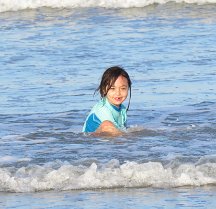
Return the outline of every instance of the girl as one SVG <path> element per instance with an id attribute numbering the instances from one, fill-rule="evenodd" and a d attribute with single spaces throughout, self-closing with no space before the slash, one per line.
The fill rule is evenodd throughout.
<path id="1" fill-rule="evenodd" d="M 83 128 L 83 132 L 100 134 L 103 133 L 116 136 L 122 134 L 122 132 L 126 130 L 126 121 L 127 117 L 126 113 L 129 108 L 131 96 L 131 82 L 130 78 L 128 74 L 124 69 L 117 66 L 113 66 L 115 67 L 108 68 L 104 73 L 102 77 L 99 87 L 95 90 L 100 92 L 101 100 L 93 107 L 86 120 Z M 122 104 L 126 99 L 128 95 L 128 91 L 130 92 L 129 103 L 127 109 Z"/>

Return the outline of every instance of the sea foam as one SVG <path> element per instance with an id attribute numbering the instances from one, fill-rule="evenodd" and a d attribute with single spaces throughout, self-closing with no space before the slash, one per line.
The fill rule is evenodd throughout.
<path id="1" fill-rule="evenodd" d="M 42 0 L 44 1 L 38 0 L 0 0 L 0 12 L 13 11 L 15 11 L 27 9 L 34 9 L 42 7 L 59 8 L 65 8 L 94 7 L 115 8 L 125 8 L 140 7 L 144 7 L 155 3 L 160 4 L 164 4 L 170 2 L 174 2 L 171 0 L 89 0 L 85 1 L 81 0 Z M 212 3 L 216 3 L 216 0 L 176 0 L 176 3 L 181 3 L 183 2 L 188 3 L 205 4 Z"/>
<path id="2" fill-rule="evenodd" d="M 160 188 L 167 188 L 187 186 L 193 186 L 216 185 L 216 163 L 205 163 L 200 165 L 190 164 L 182 164 L 175 168 L 170 166 L 166 167 L 159 162 L 149 162 L 145 163 L 127 162 L 120 164 L 118 160 L 111 160 L 110 162 L 101 166 L 94 163 L 87 167 L 82 165 L 76 166 L 72 165 L 69 163 L 63 163 L 59 168 L 55 168 L 50 164 L 42 166 L 37 165 L 19 168 L 0 168 L 0 191 L 9 192 L 34 192 L 52 190 L 56 190 L 61 191 L 66 190 L 89 189 L 133 188 L 155 187 Z"/>

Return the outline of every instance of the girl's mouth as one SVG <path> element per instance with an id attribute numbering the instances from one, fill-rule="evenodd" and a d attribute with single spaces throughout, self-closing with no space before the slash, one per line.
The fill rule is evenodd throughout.
<path id="1" fill-rule="evenodd" d="M 115 97 L 114 99 L 117 101 L 121 101 L 121 97 Z"/>

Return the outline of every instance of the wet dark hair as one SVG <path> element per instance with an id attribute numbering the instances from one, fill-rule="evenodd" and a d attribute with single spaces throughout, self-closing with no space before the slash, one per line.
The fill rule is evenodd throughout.
<path id="1" fill-rule="evenodd" d="M 102 98 L 106 96 L 108 91 L 112 87 L 119 76 L 122 76 L 126 78 L 128 82 L 129 92 L 129 101 L 128 105 L 127 110 L 128 111 L 130 105 L 131 95 L 131 87 L 132 83 L 128 74 L 124 69 L 118 66 L 114 66 L 107 69 L 102 76 L 102 78 L 99 86 L 96 90 L 96 92 L 99 91 Z"/>

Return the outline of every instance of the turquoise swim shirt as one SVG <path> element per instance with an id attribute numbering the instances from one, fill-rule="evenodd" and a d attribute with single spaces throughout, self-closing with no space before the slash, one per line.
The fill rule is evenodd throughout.
<path id="1" fill-rule="evenodd" d="M 121 104 L 119 108 L 109 103 L 106 97 L 104 97 L 93 107 L 86 120 L 82 131 L 85 132 L 95 132 L 102 122 L 107 120 L 113 123 L 116 127 L 122 131 L 125 131 L 126 129 L 126 123 L 127 117 L 126 112 L 126 108 Z"/>

